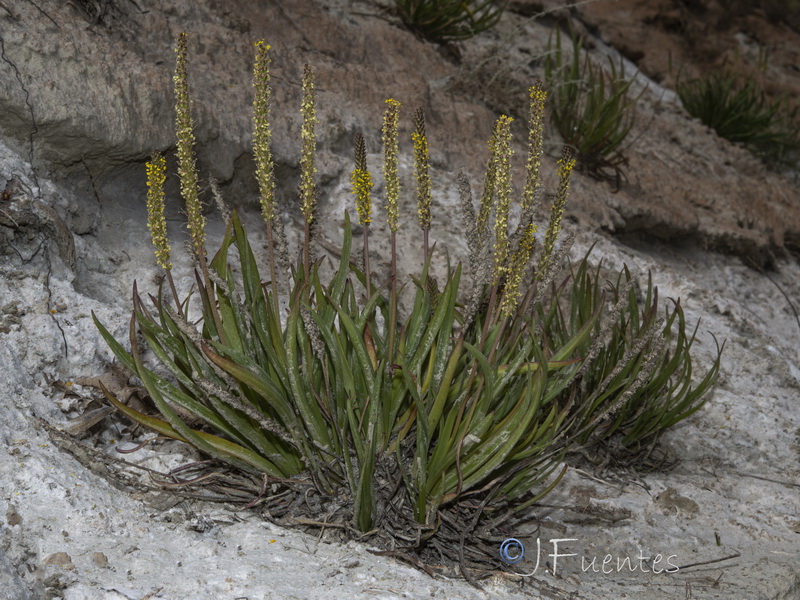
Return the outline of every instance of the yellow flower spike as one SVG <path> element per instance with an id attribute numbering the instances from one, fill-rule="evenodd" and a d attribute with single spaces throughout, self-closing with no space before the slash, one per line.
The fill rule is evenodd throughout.
<path id="1" fill-rule="evenodd" d="M 363 225 L 368 225 L 372 222 L 371 215 L 371 194 L 373 187 L 372 177 L 367 168 L 365 139 L 361 133 L 355 135 L 354 148 L 355 167 L 351 175 L 352 190 L 356 198 L 356 206 L 359 217 L 359 222 Z"/>
<path id="2" fill-rule="evenodd" d="M 147 195 L 148 227 L 150 231 L 157 261 L 160 267 L 168 272 L 172 267 L 170 260 L 170 248 L 168 240 L 164 211 L 164 191 L 163 187 L 166 180 L 166 159 L 159 153 L 155 151 L 150 162 L 146 162 L 147 182 Z"/>
<path id="3" fill-rule="evenodd" d="M 536 225 L 531 223 L 526 228 L 520 240 L 519 245 L 512 257 L 506 286 L 501 308 L 503 316 L 511 316 L 519 302 L 521 295 L 521 286 L 525 273 L 526 267 L 533 253 L 535 242 Z"/>
<path id="4" fill-rule="evenodd" d="M 372 221 L 371 216 L 372 205 L 371 200 L 371 194 L 373 187 L 373 181 L 367 167 L 366 146 L 363 134 L 357 133 L 354 140 L 354 154 L 355 168 L 351 175 L 351 180 L 353 192 L 356 198 L 356 206 L 359 217 L 359 222 L 364 226 L 363 243 L 363 252 L 365 283 L 365 288 L 368 295 L 372 293 L 369 254 L 369 226 Z"/>
<path id="5" fill-rule="evenodd" d="M 492 163 L 495 192 L 495 208 L 494 283 L 498 283 L 507 268 L 506 264 L 509 251 L 508 228 L 508 219 L 510 207 L 511 191 L 511 179 L 510 160 L 513 154 L 511 146 L 511 135 L 510 126 L 513 119 L 503 114 L 496 123 L 493 139 L 493 147 L 494 153 Z"/>
<path id="6" fill-rule="evenodd" d="M 175 51 L 177 56 L 174 80 L 176 100 L 176 122 L 178 169 L 181 192 L 185 205 L 189 230 L 191 235 L 194 253 L 202 273 L 206 289 L 211 290 L 212 285 L 206 259 L 205 238 L 205 218 L 202 212 L 202 206 L 199 196 L 198 176 L 193 148 L 195 141 L 190 106 L 187 63 L 187 33 L 181 33 L 178 37 Z M 224 343 L 225 337 L 216 303 L 211 303 L 211 310 L 218 337 Z M 178 298 L 171 276 L 171 271 L 166 271 L 177 304 Z"/>
<path id="7" fill-rule="evenodd" d="M 253 85 L 255 89 L 253 126 L 254 130 L 253 150 L 256 167 L 256 178 L 259 188 L 262 213 L 265 222 L 271 223 L 274 217 L 274 192 L 275 188 L 274 173 L 274 164 L 271 153 L 270 100 L 271 96 L 270 79 L 270 66 L 271 60 L 268 53 L 271 47 L 262 40 L 255 44 L 256 49 Z"/>
<path id="8" fill-rule="evenodd" d="M 301 169 L 300 184 L 300 196 L 301 208 L 307 224 L 312 223 L 316 197 L 316 188 L 314 182 L 314 175 L 316 171 L 314 164 L 314 157 L 316 146 L 315 126 L 317 121 L 315 102 L 315 88 L 313 71 L 310 65 L 305 64 L 302 82 L 302 96 L 301 113 L 303 122 L 301 132 L 302 146 L 300 164 Z"/>
<path id="9" fill-rule="evenodd" d="M 276 219 L 275 210 L 275 184 L 274 163 L 271 152 L 271 133 L 270 110 L 271 89 L 270 84 L 270 60 L 269 51 L 272 47 L 261 40 L 255 43 L 255 54 L 253 84 L 255 90 L 253 124 L 254 128 L 253 141 L 253 152 L 256 169 L 255 175 L 259 189 L 259 197 L 262 215 L 266 226 L 271 284 L 274 310 L 279 313 L 278 296 L 278 278 L 275 261 L 273 225 Z"/>
<path id="10" fill-rule="evenodd" d="M 415 130 L 412 137 L 414 152 L 414 174 L 417 186 L 417 205 L 420 227 L 425 231 L 430 230 L 431 218 L 431 185 L 428 142 L 426 137 L 424 112 L 422 108 L 418 108 L 415 113 Z"/>
<path id="11" fill-rule="evenodd" d="M 387 200 L 387 221 L 390 231 L 391 256 L 390 277 L 391 282 L 390 297 L 390 314 L 388 330 L 388 354 L 389 364 L 393 364 L 395 353 L 395 336 L 396 330 L 398 297 L 397 290 L 397 265 L 396 234 L 398 227 L 398 204 L 400 188 L 398 173 L 398 128 L 401 103 L 393 98 L 385 101 L 387 107 L 384 114 L 382 130 L 382 137 L 384 152 L 384 159 L 383 170 L 386 188 Z"/>
<path id="12" fill-rule="evenodd" d="M 386 186 L 387 200 L 387 221 L 391 232 L 396 232 L 398 228 L 398 219 L 399 215 L 398 206 L 400 187 L 398 172 L 398 136 L 399 114 L 401 103 L 394 99 L 386 99 L 387 108 L 384 114 L 382 133 L 382 139 L 384 147 L 384 162 L 383 169 Z"/>
<path id="13" fill-rule="evenodd" d="M 543 123 L 544 109 L 547 93 L 543 88 L 541 80 L 529 88 L 529 97 L 530 101 L 529 112 L 529 149 L 526 170 L 527 176 L 522 198 L 523 211 L 527 211 L 534 203 L 536 190 L 539 185 L 541 161 L 543 146 Z"/>
<path id="14" fill-rule="evenodd" d="M 557 174 L 559 179 L 559 183 L 552 207 L 549 221 L 545 236 L 543 251 L 537 270 L 537 277 L 541 279 L 545 274 L 557 240 L 561 230 L 561 226 L 567 200 L 571 174 L 576 164 L 576 161 L 571 150 L 565 146 L 562 152 L 562 156 L 558 162 Z"/>
<path id="15" fill-rule="evenodd" d="M 202 207 L 199 196 L 198 176 L 193 148 L 195 141 L 190 106 L 187 65 L 187 33 L 180 33 L 175 50 L 177 55 L 176 70 L 173 79 L 175 87 L 176 109 L 177 152 L 181 194 L 185 202 L 188 224 L 195 252 L 198 256 L 203 252 L 205 240 L 205 218 L 202 213 Z"/>

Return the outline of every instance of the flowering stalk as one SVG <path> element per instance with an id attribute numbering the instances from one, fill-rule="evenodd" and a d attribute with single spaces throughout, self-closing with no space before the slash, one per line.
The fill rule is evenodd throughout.
<path id="1" fill-rule="evenodd" d="M 388 105 L 384 115 L 382 133 L 382 139 L 384 147 L 384 162 L 383 169 L 387 193 L 387 221 L 391 231 L 396 232 L 398 228 L 398 203 L 400 187 L 398 172 L 398 133 L 400 102 L 393 99 L 388 99 L 384 102 Z"/>
<path id="2" fill-rule="evenodd" d="M 274 173 L 274 164 L 272 158 L 270 144 L 271 139 L 270 116 L 270 100 L 271 96 L 270 79 L 270 66 L 271 60 L 268 53 L 271 47 L 262 40 L 255 44 L 256 49 L 253 84 L 255 89 L 254 110 L 253 122 L 254 126 L 254 139 L 253 148 L 256 167 L 256 178 L 259 188 L 262 214 L 269 228 L 274 216 L 274 192 L 275 188 Z"/>
<path id="3" fill-rule="evenodd" d="M 501 312 L 504 317 L 511 317 L 520 300 L 521 294 L 521 285 L 525 276 L 526 268 L 532 255 L 535 243 L 535 239 L 534 235 L 537 230 L 536 224 L 529 223 L 526 227 L 519 242 L 519 246 L 513 254 L 511 258 L 503 299 L 501 306 Z"/>
<path id="4" fill-rule="evenodd" d="M 483 193 L 480 200 L 475 227 L 477 236 L 477 246 L 478 250 L 476 254 L 480 255 L 485 247 L 487 237 L 489 220 L 495 188 L 494 174 L 494 161 L 495 151 L 494 136 L 488 141 L 488 148 L 490 156 L 488 161 L 484 180 Z"/>
<path id="5" fill-rule="evenodd" d="M 561 228 L 562 219 L 565 211 L 571 173 L 575 166 L 576 162 L 570 149 L 566 146 L 562 152 L 562 156 L 558 162 L 557 174 L 559 179 L 559 185 L 552 206 L 549 223 L 546 231 L 542 255 L 539 262 L 536 275 L 538 279 L 544 277 L 550 262 Z"/>
<path id="6" fill-rule="evenodd" d="M 548 94 L 543 88 L 541 80 L 537 82 L 529 88 L 529 127 L 528 156 L 526 166 L 527 177 L 521 201 L 523 215 L 532 214 L 537 191 L 540 181 L 540 171 L 543 148 L 543 127 L 544 105 Z"/>
<path id="7" fill-rule="evenodd" d="M 510 123 L 514 120 L 510 117 L 503 115 L 497 121 L 493 137 L 494 154 L 493 159 L 494 181 L 496 198 L 495 205 L 495 217 L 494 274 L 493 283 L 496 285 L 500 283 L 507 269 L 507 262 L 509 250 L 508 227 L 511 193 L 511 181 L 510 160 L 512 155 Z"/>
<path id="8" fill-rule="evenodd" d="M 360 224 L 364 227 L 363 244 L 365 279 L 365 285 L 368 297 L 371 293 L 369 254 L 369 226 L 372 221 L 371 216 L 371 192 L 373 188 L 372 177 L 367 168 L 365 138 L 359 133 L 355 135 L 354 146 L 354 155 L 355 167 L 351 175 L 351 181 L 353 192 L 356 198 L 356 205 Z"/>
<path id="9" fill-rule="evenodd" d="M 397 313 L 397 295 L 396 276 L 397 272 L 396 249 L 396 234 L 398 227 L 398 204 L 400 187 L 398 173 L 398 133 L 400 102 L 394 99 L 386 99 L 387 108 L 384 114 L 382 132 L 382 138 L 384 149 L 384 160 L 383 169 L 386 187 L 387 199 L 387 220 L 391 234 L 391 288 L 390 317 L 388 341 L 388 354 L 392 363 L 394 352 L 394 341 Z"/>
<path id="10" fill-rule="evenodd" d="M 155 254 L 158 264 L 165 272 L 176 304 L 180 313 L 180 302 L 171 273 L 172 265 L 170 261 L 171 252 L 168 239 L 164 211 L 165 207 L 163 186 L 166 180 L 166 159 L 158 152 L 154 152 L 150 161 L 146 163 L 147 181 L 147 195 L 148 227 L 151 233 L 151 237 L 155 250 Z"/>
<path id="11" fill-rule="evenodd" d="M 417 186 L 417 204 L 419 223 L 423 232 L 424 244 L 424 259 L 427 263 L 429 251 L 429 233 L 431 221 L 431 184 L 429 158 L 429 149 L 425 129 L 424 112 L 422 108 L 418 108 L 415 113 L 415 130 L 412 136 L 414 151 L 414 174 Z"/>
<path id="12" fill-rule="evenodd" d="M 184 200 L 194 251 L 202 272 L 205 286 L 209 293 L 212 288 L 205 253 L 205 218 L 202 213 L 202 206 L 199 196 L 198 177 L 193 147 L 195 142 L 190 106 L 187 63 L 187 33 L 181 33 L 178 37 L 175 51 L 177 55 L 175 74 L 173 78 L 176 98 L 176 121 L 178 168 L 181 193 Z M 224 337 L 218 312 L 215 302 L 211 302 L 212 313 L 219 338 L 224 341 Z"/>
<path id="13" fill-rule="evenodd" d="M 193 121 L 191 116 L 187 66 L 187 33 L 180 33 L 176 48 L 177 60 L 174 78 L 176 101 L 176 123 L 178 167 L 181 194 L 184 200 L 193 247 L 198 259 L 204 254 L 205 234 L 205 218 L 202 213 L 202 207 L 199 196 L 198 176 L 193 148 L 195 143 L 195 137 L 193 131 Z"/>
<path id="14" fill-rule="evenodd" d="M 301 132 L 302 146 L 300 164 L 301 171 L 300 178 L 300 198 L 301 210 L 305 218 L 305 242 L 304 265 L 306 276 L 310 271 L 310 264 L 311 224 L 313 220 L 316 198 L 316 188 L 314 182 L 314 175 L 316 171 L 314 164 L 314 156 L 316 147 L 315 126 L 317 121 L 315 105 L 315 89 L 313 71 L 309 64 L 305 64 L 302 82 L 302 95 L 301 114 L 303 122 Z"/>
<path id="15" fill-rule="evenodd" d="M 170 271 L 172 267 L 170 260 L 170 248 L 167 236 L 164 212 L 164 193 L 163 186 L 166 180 L 166 160 L 159 152 L 154 152 L 151 161 L 146 163 L 147 179 L 147 195 L 148 227 L 151 233 L 152 242 L 155 248 L 156 259 L 160 267 L 166 271 Z"/>
<path id="16" fill-rule="evenodd" d="M 271 285 L 275 314 L 279 314 L 277 269 L 275 265 L 273 223 L 276 217 L 274 206 L 274 193 L 275 189 L 274 164 L 271 153 L 270 102 L 271 93 L 270 82 L 270 58 L 268 52 L 271 47 L 262 40 L 256 43 L 256 49 L 253 84 L 255 91 L 253 124 L 254 128 L 253 151 L 256 166 L 256 178 L 258 185 L 262 215 L 266 225 Z"/>
<path id="17" fill-rule="evenodd" d="M 526 181 L 523 189 L 520 221 L 514 237 L 518 239 L 518 247 L 511 257 L 506 272 L 507 276 L 501 310 L 503 316 L 510 317 L 520 299 L 520 289 L 528 263 L 532 255 L 535 242 L 534 235 L 538 228 L 533 223 L 533 219 L 538 209 L 538 190 L 540 186 L 540 172 L 543 149 L 543 125 L 544 105 L 547 95 L 540 80 L 529 88 L 529 122 L 528 155 L 526 165 Z"/>
<path id="18" fill-rule="evenodd" d="M 484 188 L 476 226 L 480 246 L 483 248 L 487 237 L 489 216 L 492 200 L 494 196 L 495 222 L 494 264 L 490 296 L 481 338 L 486 339 L 490 327 L 494 322 L 497 293 L 502 283 L 507 266 L 509 240 L 508 239 L 508 217 L 510 208 L 511 186 L 510 160 L 512 155 L 510 125 L 513 119 L 503 114 L 496 122 L 489 144 L 490 154 Z"/>

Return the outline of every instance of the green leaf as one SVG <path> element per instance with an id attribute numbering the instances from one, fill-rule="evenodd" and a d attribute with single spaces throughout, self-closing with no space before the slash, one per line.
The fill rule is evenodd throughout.
<path id="1" fill-rule="evenodd" d="M 267 460 L 255 453 L 243 447 L 224 439 L 201 431 L 191 430 L 191 439 L 201 439 L 212 451 L 212 455 L 221 456 L 236 464 L 249 470 L 254 469 L 274 477 L 282 477 L 281 472 Z M 196 445 L 192 440 L 183 436 L 168 422 L 151 417 L 133 409 L 122 403 L 101 384 L 101 388 L 107 400 L 117 409 L 131 419 L 152 430 L 165 436 L 187 443 Z"/>

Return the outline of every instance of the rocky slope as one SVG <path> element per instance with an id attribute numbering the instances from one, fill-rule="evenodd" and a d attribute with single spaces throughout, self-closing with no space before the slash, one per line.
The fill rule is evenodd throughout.
<path id="1" fill-rule="evenodd" d="M 775 94 L 799 85 L 796 31 L 759 13 L 726 17 L 717 5 L 674 1 L 599 0 L 568 10 L 559 2 L 513 1 L 497 28 L 450 49 L 417 40 L 390 12 L 391 3 L 300 0 L 290 3 L 161 0 L 157 3 L 110 1 L 3 0 L 0 4 L 0 186 L 8 190 L 0 203 L 0 574 L 0 598 L 382 598 L 411 597 L 682 598 L 795 598 L 800 592 L 800 493 L 799 327 L 790 302 L 800 295 L 800 270 L 793 257 L 800 231 L 797 178 L 777 172 L 690 119 L 674 96 L 668 61 L 698 70 L 716 67 L 727 53 L 757 61 L 757 47 L 770 48 L 770 70 L 763 76 Z M 595 242 L 597 258 L 651 272 L 665 297 L 681 298 L 692 323 L 701 318 L 698 360 L 707 366 L 714 347 L 710 334 L 726 340 L 722 378 L 706 408 L 666 436 L 664 449 L 681 460 L 672 471 L 601 478 L 575 469 L 531 516 L 541 525 L 542 555 L 552 552 L 551 538 L 570 538 L 567 549 L 585 558 L 613 556 L 613 573 L 581 568 L 578 558 L 560 561 L 556 578 L 543 569 L 525 579 L 500 574 L 486 583 L 484 595 L 462 582 L 432 579 L 392 560 L 374 557 L 360 544 L 335 545 L 267 524 L 254 514 L 135 493 L 142 479 L 110 485 L 107 467 L 91 471 L 61 448 L 70 442 L 48 432 L 40 418 L 63 430 L 68 420 L 100 406 L 95 389 L 76 383 L 111 371 L 110 354 L 91 323 L 92 310 L 120 335 L 126 327 L 131 283 L 152 290 L 156 273 L 143 212 L 144 163 L 152 149 L 169 150 L 173 144 L 171 80 L 174 36 L 181 30 L 189 33 L 200 170 L 221 180 L 227 199 L 247 210 L 255 205 L 250 126 L 252 44 L 263 37 L 273 45 L 275 149 L 288 224 L 296 223 L 300 74 L 306 61 L 317 69 L 323 237 L 336 242 L 343 206 L 347 207 L 352 136 L 364 131 L 373 167 L 378 165 L 380 115 L 387 96 L 403 101 L 407 136 L 414 106 L 426 108 L 434 169 L 434 238 L 457 254 L 463 250 L 456 213 L 455 176 L 462 168 L 478 185 L 493 120 L 499 112 L 525 115 L 525 89 L 541 72 L 549 34 L 569 13 L 587 34 L 594 57 L 620 52 L 646 88 L 621 189 L 579 173 L 574 180 L 569 226 L 577 235 L 576 256 Z M 668 555 L 681 566 L 727 559 L 683 569 L 674 575 L 616 570 L 616 559 Z M 108 418 L 84 434 L 84 441 L 111 457 L 120 439 L 122 420 Z M 168 469 L 187 460 L 180 447 L 168 445 L 127 458 L 145 467 Z M 415 211 L 411 199 L 403 207 L 402 243 L 411 243 Z M 551 184 L 559 143 L 550 131 L 546 175 Z M 178 201 L 170 206 L 171 234 L 183 235 Z M 211 237 L 219 235 L 220 223 L 211 215 Z M 185 258 L 175 269 L 188 280 Z M 775 269 L 766 276 L 751 267 Z"/>

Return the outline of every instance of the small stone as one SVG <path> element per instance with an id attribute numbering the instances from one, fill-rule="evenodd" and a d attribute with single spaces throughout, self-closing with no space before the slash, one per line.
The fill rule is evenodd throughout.
<path id="1" fill-rule="evenodd" d="M 72 566 L 72 561 L 70 555 L 65 552 L 57 552 L 52 554 L 51 554 L 44 559 L 43 564 L 47 565 Z"/>
<path id="2" fill-rule="evenodd" d="M 16 508 L 9 504 L 6 514 L 6 519 L 9 527 L 13 527 L 22 524 L 22 518 L 20 514 L 16 510 Z"/>
<path id="3" fill-rule="evenodd" d="M 94 552 L 92 555 L 92 562 L 97 566 L 103 568 L 108 567 L 109 563 L 107 556 L 101 552 Z"/>
<path id="4" fill-rule="evenodd" d="M 692 499 L 679 495 L 674 488 L 669 487 L 663 492 L 657 495 L 654 503 L 662 509 L 663 514 L 679 515 L 686 516 L 693 516 L 699 512 L 699 505 Z"/>

